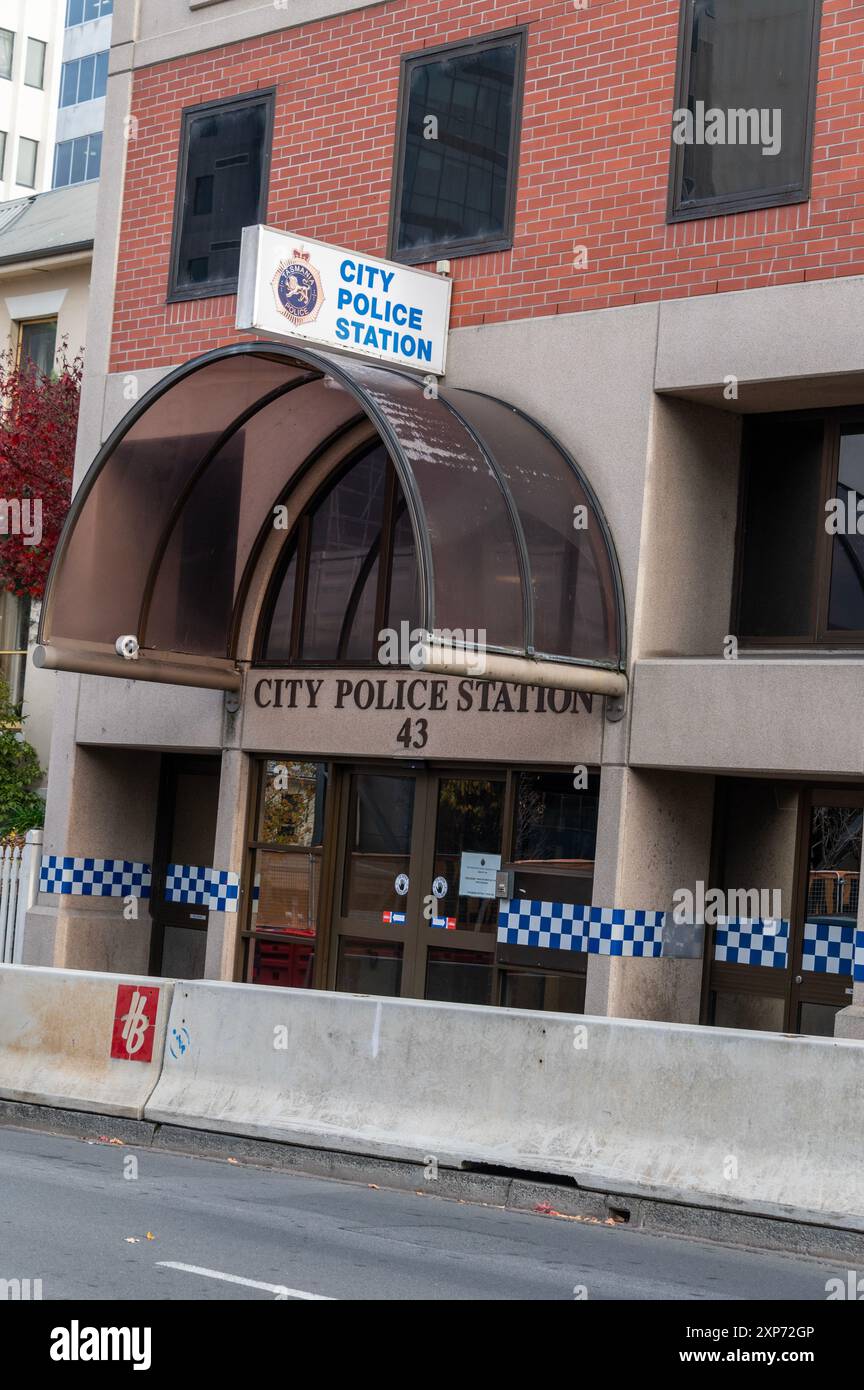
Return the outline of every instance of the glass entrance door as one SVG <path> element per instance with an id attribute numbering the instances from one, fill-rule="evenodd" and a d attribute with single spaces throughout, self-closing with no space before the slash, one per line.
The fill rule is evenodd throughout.
<path id="1" fill-rule="evenodd" d="M 423 895 L 423 913 L 419 923 L 420 948 L 417 953 L 414 996 L 444 1001 L 483 1004 L 492 1004 L 498 908 L 494 876 L 501 863 L 504 818 L 505 778 L 474 774 L 431 774 L 427 780 L 427 829 L 420 869 Z"/>
<path id="2" fill-rule="evenodd" d="M 505 792 L 505 775 L 435 772 L 416 769 L 347 769 L 334 914 L 334 940 L 329 987 L 352 992 L 477 1003 L 492 1003 L 497 913 L 494 878 L 501 861 Z"/>
<path id="3" fill-rule="evenodd" d="M 348 784 L 343 807 L 343 822 L 339 839 L 342 848 L 334 915 L 334 958 L 331 964 L 332 987 L 343 991 L 394 996 L 411 992 L 408 986 L 413 976 L 420 891 L 419 876 L 411 871 L 419 855 L 423 831 L 422 797 L 418 799 L 419 776 L 411 771 L 355 770 L 347 772 Z"/>

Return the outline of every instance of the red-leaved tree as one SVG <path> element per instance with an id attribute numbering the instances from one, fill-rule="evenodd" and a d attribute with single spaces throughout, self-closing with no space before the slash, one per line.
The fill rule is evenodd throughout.
<path id="1" fill-rule="evenodd" d="M 0 517 L 6 533 L 0 535 L 0 587 L 18 596 L 41 600 L 59 535 L 70 504 L 83 362 L 81 355 L 69 360 L 65 343 L 60 349 L 54 374 L 48 378 L 28 359 L 18 363 L 12 349 L 0 355 L 0 500 L 8 504 Z M 8 503 L 30 499 L 30 516 L 35 516 L 35 502 L 41 503 L 41 538 L 38 544 L 25 544 L 26 535 L 10 533 Z"/>

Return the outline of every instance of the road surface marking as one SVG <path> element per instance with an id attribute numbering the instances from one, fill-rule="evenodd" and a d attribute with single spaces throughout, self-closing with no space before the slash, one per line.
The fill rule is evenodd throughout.
<path id="1" fill-rule="evenodd" d="M 189 1264 L 174 1262 L 157 1262 L 158 1267 L 169 1268 L 231 1283 L 259 1289 L 287 1298 L 311 1301 L 337 1301 L 327 1296 L 290 1288 L 284 1286 L 254 1280 L 231 1274 Z"/>

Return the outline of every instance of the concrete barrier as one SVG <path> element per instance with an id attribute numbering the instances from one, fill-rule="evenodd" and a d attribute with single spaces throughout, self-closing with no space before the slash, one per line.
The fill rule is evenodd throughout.
<path id="1" fill-rule="evenodd" d="M 864 1117 L 864 1047 L 860 1043 L 630 1020 L 614 1020 L 206 982 L 176 982 L 162 1076 L 144 1112 L 147 1119 L 236 1134 L 447 1164 L 479 1163 L 526 1171 L 571 1175 L 585 1185 L 768 1214 L 797 1215 L 864 1229 L 864 1168 L 860 1156 Z"/>
<path id="2" fill-rule="evenodd" d="M 0 1098 L 106 1114 L 140 1118 L 159 1074 L 173 982 L 140 977 L 34 967 L 4 966 L 0 968 Z"/>

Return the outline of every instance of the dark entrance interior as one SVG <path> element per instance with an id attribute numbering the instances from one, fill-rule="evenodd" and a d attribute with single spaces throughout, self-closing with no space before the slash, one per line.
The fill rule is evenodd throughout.
<path id="1" fill-rule="evenodd" d="M 788 921 L 788 942 L 785 967 L 717 961 L 711 933 L 706 954 L 707 987 L 702 1020 L 717 1025 L 833 1037 L 835 1013 L 852 1003 L 854 942 L 857 922 L 864 813 L 864 790 L 859 788 L 802 786 L 730 779 L 719 786 L 717 856 L 720 881 L 741 882 L 741 852 L 749 836 L 763 834 L 757 854 L 762 877 L 773 881 L 755 885 L 770 890 L 785 879 L 781 916 Z M 748 802 L 757 809 L 748 820 Z"/>
<path id="2" fill-rule="evenodd" d="M 221 763 L 219 756 L 166 755 L 162 759 L 156 832 L 152 864 L 150 974 L 191 979 L 204 976 L 208 917 L 207 904 L 168 901 L 166 883 L 171 867 L 213 868 Z"/>

